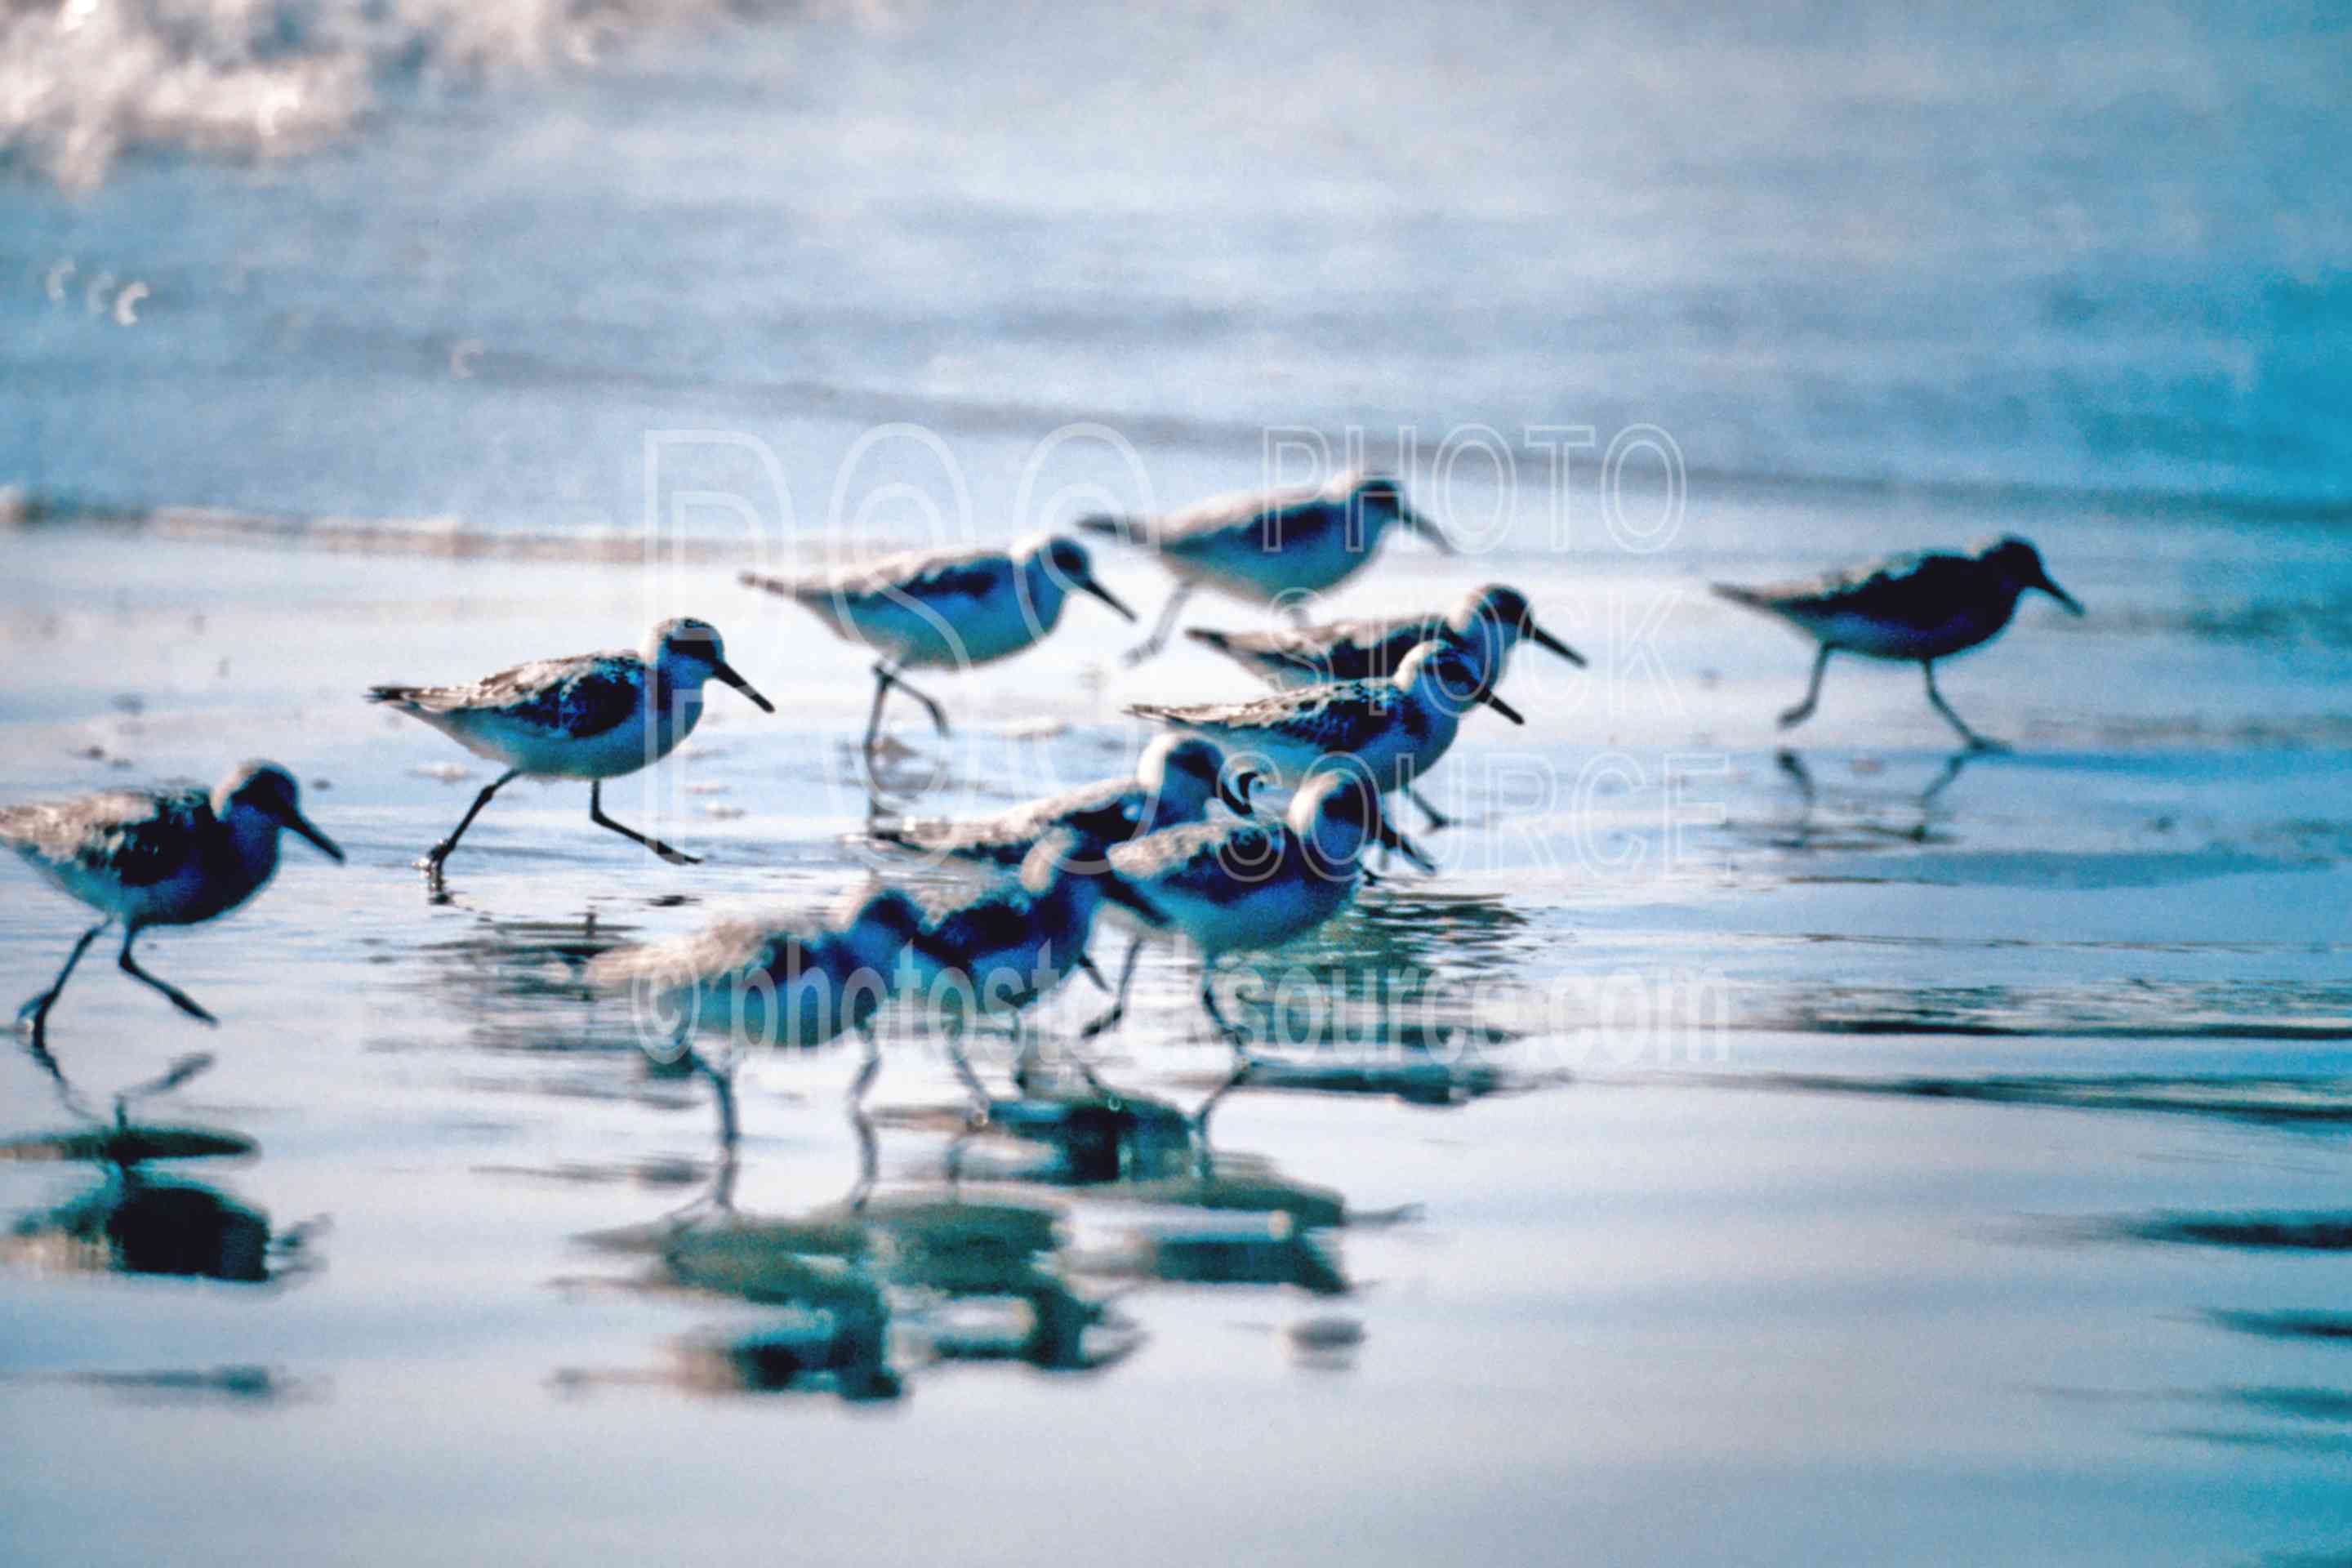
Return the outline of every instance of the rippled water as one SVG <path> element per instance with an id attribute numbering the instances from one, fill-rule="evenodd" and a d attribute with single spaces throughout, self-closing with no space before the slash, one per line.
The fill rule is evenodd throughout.
<path id="1" fill-rule="evenodd" d="M 725 564 L 464 563 L 62 528 L 17 536 L 31 574 L 6 617 L 16 669 L 11 795 L 212 767 L 222 743 L 300 760 L 308 804 L 352 854 L 345 869 L 291 850 L 279 884 L 229 925 L 151 942 L 144 957 L 228 1020 L 215 1036 L 99 965 L 78 978 L 52 1028 L 72 1106 L 20 1055 L 5 1065 L 6 1405 L 23 1453 L 5 1516 L 12 1556 L 409 1555 L 413 1512 L 471 1551 L 635 1550 L 846 1560 L 887 1552 L 1026 1561 L 1100 1536 L 1141 1557 L 1415 1558 L 1442 1546 L 1518 1558 L 1569 1531 L 1613 1559 L 2238 1562 L 2321 1551 L 2343 1527 L 2344 1130 L 2352 1114 L 2341 650 L 2299 639 L 2200 637 L 2127 550 L 2057 556 L 2090 621 L 2036 615 L 1946 681 L 1956 704 L 2031 745 L 1952 771 L 1934 719 L 1902 672 L 1841 671 L 1801 753 L 1776 755 L 1768 717 L 1802 681 L 1802 650 L 1712 599 L 1675 598 L 1654 640 L 1673 696 L 1528 657 L 1507 681 L 1529 731 L 1476 719 L 1430 790 L 1463 815 L 1433 880 L 1395 877 L 1292 955 L 1314 981 L 1243 1016 L 1293 1031 L 1281 1065 L 1235 1087 L 1173 957 L 1146 959 L 1133 1021 L 1083 1084 L 1013 1100 L 1001 1054 L 978 1053 L 999 1104 L 981 1137 L 933 1038 L 897 1018 L 863 1125 L 843 1114 L 854 1051 L 747 1062 L 731 1159 L 706 1083 L 649 1067 L 626 1005 L 586 986 L 594 954 L 733 912 L 825 903 L 875 864 L 855 758 L 863 665 L 734 587 Z M 668 868 L 587 825 L 576 785 L 509 790 L 471 831 L 438 905 L 406 862 L 453 821 L 484 774 L 435 735 L 356 702 L 360 687 L 602 640 L 671 606 L 713 616 L 749 677 L 791 700 L 774 721 L 719 702 L 687 752 L 609 804 L 709 858 Z M 942 686 L 962 723 L 943 753 L 909 721 L 900 737 L 949 780 L 919 810 L 956 815 L 1119 768 L 1141 742 L 1116 708 L 1146 689 L 1233 689 L 1205 652 L 1119 672 L 1123 626 L 1074 616 L 1045 656 Z M 1681 583 L 1685 563 L 1599 573 L 1529 560 L 1514 574 L 1571 637 Z M 70 911 L 29 885 L 0 910 L 0 992 L 37 989 L 69 936 Z M 1356 595 L 1369 606 L 1448 595 L 1491 563 L 1409 573 L 1402 552 Z M 198 1049 L 218 1060 L 172 1089 L 112 1101 Z M 1044 1010 L 1058 1038 L 1100 1005 L 1075 988 Z M 135 1514 L 81 1479 L 103 1468 L 139 1488 Z M 2238 528 L 2197 530 L 2182 552 L 2246 548 Z"/>

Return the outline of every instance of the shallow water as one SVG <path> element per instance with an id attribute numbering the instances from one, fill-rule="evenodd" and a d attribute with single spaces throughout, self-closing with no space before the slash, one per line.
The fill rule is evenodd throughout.
<path id="1" fill-rule="evenodd" d="M 1529 731 L 1476 718 L 1431 789 L 1465 811 L 1435 879 L 1393 879 L 1291 956 L 1318 977 L 1287 1069 L 1217 1100 L 1203 1168 L 1181 1123 L 1225 1079 L 1173 957 L 1146 960 L 1135 1018 L 1099 1067 L 1119 1105 L 1029 1103 L 973 1141 L 933 1042 L 894 1025 L 873 1103 L 874 1202 L 849 1217 L 861 1142 L 840 1110 L 853 1053 L 747 1063 L 731 1217 L 708 1206 L 721 1167 L 707 1089 L 647 1067 L 625 1006 L 585 989 L 588 955 L 732 911 L 828 901 L 873 858 L 850 842 L 866 809 L 844 745 L 863 715 L 860 661 L 743 595 L 718 567 L 509 566 L 226 546 L 65 529 L 20 533 L 15 667 L 47 677 L 11 721 L 11 795 L 212 767 L 227 724 L 243 750 L 299 757 L 313 813 L 352 855 L 341 871 L 291 847 L 278 884 L 226 926 L 151 940 L 144 956 L 228 1021 L 215 1036 L 94 963 L 53 1020 L 58 1055 L 89 1109 L 197 1049 L 218 1063 L 131 1116 L 252 1139 L 244 1159 L 150 1162 L 132 1186 L 85 1160 L 0 1161 L 0 1201 L 16 1219 L 5 1301 L 11 1555 L 404 1557 L 418 1510 L 469 1550 L 548 1558 L 594 1546 L 840 1560 L 933 1550 L 1009 1563 L 1108 1537 L 1136 1556 L 1417 1557 L 1443 1543 L 1521 1559 L 1564 1532 L 1610 1559 L 2228 1562 L 2321 1548 L 2351 1522 L 2342 1473 L 2351 939 L 2337 647 L 2147 629 L 2185 606 L 2051 546 L 2095 616 L 2077 626 L 2038 613 L 1947 682 L 1961 710 L 2032 739 L 2018 755 L 1976 760 L 1924 803 L 1948 756 L 1902 672 L 1840 671 L 1801 756 L 1812 801 L 1773 753 L 1767 715 L 1801 682 L 1802 650 L 1712 599 L 1677 599 L 1656 641 L 1665 668 L 1748 669 L 1609 715 L 1605 683 L 1528 649 L 1507 682 Z M 587 825 L 576 785 L 512 791 L 475 826 L 436 906 L 408 866 L 485 777 L 456 749 L 352 699 L 370 679 L 448 674 L 633 627 L 653 600 L 712 615 L 750 679 L 790 700 L 772 721 L 719 693 L 688 752 L 610 802 L 709 858 L 668 868 Z M 942 754 L 908 713 L 899 736 L 954 780 L 920 808 L 953 813 L 1116 769 L 1143 739 L 1113 715 L 1144 689 L 1234 688 L 1203 654 L 1118 671 L 1123 628 L 1074 613 L 1054 647 L 1088 672 L 1081 699 L 1042 657 L 943 685 L 964 728 Z M 0 992 L 36 990 L 69 934 L 68 910 L 28 881 L 0 912 Z M 1617 595 L 1667 592 L 1668 578 L 1555 568 L 1527 586 L 1571 637 Z M 1 1068 L 14 1131 L 80 1125 L 21 1055 Z M 1444 587 L 1391 570 L 1356 591 L 1374 608 Z M 1461 1061 L 1399 1046 L 1468 1025 L 1478 1049 Z M 1046 1007 L 1066 1031 L 1096 1005 L 1075 990 Z"/>
<path id="2" fill-rule="evenodd" d="M 274 142 L 174 122 L 135 72 L 73 106 L 130 146 L 0 123 L 0 800 L 286 760 L 349 867 L 290 846 L 278 883 L 228 923 L 148 939 L 142 958 L 223 1017 L 210 1032 L 91 959 L 51 1023 L 68 1094 L 17 1050 L 0 1058 L 0 1555 L 93 1562 L 629 1556 L 1353 1561 L 2302 1563 L 2333 1560 L 2352 1528 L 2352 556 L 2344 548 L 2346 271 L 2340 28 L 2192 6 L 2069 30 L 1996 9 L 1860 32 L 1797 6 L 1723 18 L 1586 11 L 1582 22 L 1190 8 L 1148 25 L 952 5 L 720 22 L 686 4 L 555 7 L 285 9 L 239 103 L 258 115 L 279 65 L 349 70 Z M 1477 551 L 1450 561 L 1399 539 L 1334 608 L 1415 611 L 1508 580 L 1593 668 L 1523 649 L 1503 689 L 1528 727 L 1478 713 L 1427 789 L 1461 824 L 1292 953 L 1298 982 L 1234 1004 L 1291 1046 L 1243 1086 L 1199 1027 L 1189 965 L 1155 951 L 1097 1072 L 1117 1093 L 1003 1100 L 979 1138 L 936 1041 L 894 1016 L 864 1125 L 843 1114 L 854 1052 L 748 1060 L 731 1162 L 705 1083 L 648 1065 L 627 1005 L 585 985 L 594 954 L 734 913 L 822 906 L 887 859 L 863 847 L 866 662 L 734 574 L 891 540 L 1004 536 L 1105 503 L 1175 502 L 1262 478 L 1267 425 L 1363 437 Z M 472 828 L 436 903 L 411 866 L 490 774 L 359 691 L 613 645 L 678 612 L 713 619 L 775 719 L 719 690 L 690 746 L 606 803 L 709 860 L 668 868 L 588 824 L 580 787 L 515 785 Z M 1704 588 L 2008 529 L 2032 535 L 2089 618 L 2031 602 L 2001 641 L 1943 672 L 1953 705 L 2019 751 L 1958 763 L 1912 671 L 1839 666 L 1810 725 L 1777 735 L 1807 650 Z M 972 813 L 1123 770 L 1144 742 L 1125 703 L 1247 687 L 1193 645 L 1125 670 L 1128 628 L 1080 601 L 1045 653 L 935 683 L 959 726 L 943 745 L 901 709 L 889 778 L 923 815 Z M 14 869 L 0 876 L 0 999 L 45 984 L 80 912 Z M 1640 452 L 1607 513 L 1602 453 L 1637 424 L 1673 437 L 1682 509 Z M 1591 426 L 1556 513 L 1539 425 Z M 1149 564 L 1106 547 L 1105 579 L 1149 616 L 1163 589 Z M 1442 439 L 1482 423 L 1515 470 L 1437 461 Z M 1100 1004 L 1076 985 L 1042 1009 L 1058 1040 Z"/>

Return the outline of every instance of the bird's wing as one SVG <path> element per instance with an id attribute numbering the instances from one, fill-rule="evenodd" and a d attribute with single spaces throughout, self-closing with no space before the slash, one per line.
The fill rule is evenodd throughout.
<path id="1" fill-rule="evenodd" d="M 725 919 L 676 941 L 626 945 L 598 955 L 587 968 L 589 984 L 605 990 L 626 990 L 643 982 L 675 988 L 709 982 L 758 966 L 778 973 L 800 973 L 810 958 L 803 938 L 782 925 L 786 917 Z M 788 968 L 796 951 L 800 956 L 800 968 Z"/>
<path id="2" fill-rule="evenodd" d="M 370 691 L 371 700 L 394 704 L 423 715 L 467 711 L 494 712 L 507 719 L 577 737 L 598 735 L 631 719 L 645 701 L 643 664 L 634 652 L 608 652 L 572 658 L 539 660 L 511 668 L 467 685 L 437 688 L 378 687 Z"/>
<path id="3" fill-rule="evenodd" d="M 1386 731 L 1391 708 L 1400 697 L 1392 685 L 1383 680 L 1333 682 L 1298 688 L 1246 702 L 1176 707 L 1139 704 L 1129 707 L 1130 713 L 1187 728 L 1235 735 L 1252 731 L 1276 731 L 1287 737 L 1311 742 L 1326 752 L 1349 752 Z"/>
<path id="4" fill-rule="evenodd" d="M 1241 491 L 1213 497 L 1152 519 L 1149 531 L 1152 542 L 1164 548 L 1254 521 L 1272 507 L 1303 497 L 1306 492 Z"/>
<path id="5" fill-rule="evenodd" d="M 1033 926 L 1032 899 L 1017 888 L 1001 887 L 976 897 L 934 904 L 940 911 L 913 940 L 917 950 L 936 962 L 950 966 L 1018 946 L 1028 941 Z"/>
<path id="6" fill-rule="evenodd" d="M 1235 528 L 1255 526 L 1269 513 L 1283 511 L 1324 498 L 1319 486 L 1298 486 L 1215 496 L 1150 521 L 1143 528 L 1141 539 L 1155 548 L 1178 551 L 1210 541 Z"/>
<path id="7" fill-rule="evenodd" d="M 998 590 L 1011 570 L 1010 560 L 1001 550 L 950 548 L 930 551 L 905 552 L 835 572 L 827 577 L 822 590 L 851 600 L 900 595 L 935 605 L 947 600 L 984 598 Z"/>
<path id="8" fill-rule="evenodd" d="M 994 591 L 1011 570 L 1010 558 L 1001 550 L 966 546 L 899 552 L 802 577 L 766 576 L 748 572 L 739 574 L 740 583 L 811 605 L 843 603 L 854 606 L 856 601 L 905 595 L 929 602 L 961 597 L 979 598 Z"/>
<path id="9" fill-rule="evenodd" d="M 1111 871 L 1140 888 L 1148 899 L 1158 887 L 1209 898 L 1235 880 L 1274 865 L 1280 858 L 1286 830 L 1282 825 L 1254 819 L 1236 823 L 1195 824 L 1160 830 L 1109 850 L 1108 859 Z"/>
<path id="10" fill-rule="evenodd" d="M 109 791 L 61 802 L 0 809 L 0 839 L 22 854 L 58 866 L 71 866 L 127 887 L 152 886 L 172 879 L 197 854 L 215 821 L 207 791 L 194 785 L 153 790 L 128 789 Z"/>
<path id="11" fill-rule="evenodd" d="M 1327 681 L 1375 679 L 1389 677 L 1413 646 L 1440 637 L 1445 626 L 1442 616 L 1354 619 L 1272 634 L 1286 640 L 1269 650 L 1268 658 Z"/>
<path id="12" fill-rule="evenodd" d="M 1802 622 L 1848 615 L 1887 626 L 1910 626 L 1927 630 L 1949 622 L 1956 605 L 1969 604 L 1979 589 L 1980 563 L 1973 557 L 1941 552 L 1922 552 L 1894 556 L 1808 579 L 1755 588 L 1718 588 L 1727 598 Z"/>
<path id="13" fill-rule="evenodd" d="M 1121 843 L 1133 837 L 1143 821 L 1151 792 L 1139 785 L 1128 782 L 1116 790 L 1066 808 L 1055 816 L 1055 826 L 1075 830 L 1085 846 L 1104 846 Z"/>
<path id="14" fill-rule="evenodd" d="M 1140 816 L 1139 789 L 1130 778 L 1103 781 L 1023 805 L 993 817 L 968 822 L 916 823 L 892 829 L 887 837 L 905 847 L 1017 867 L 1045 832 L 1060 826 L 1075 829 L 1086 841 L 1115 843 L 1131 836 Z"/>

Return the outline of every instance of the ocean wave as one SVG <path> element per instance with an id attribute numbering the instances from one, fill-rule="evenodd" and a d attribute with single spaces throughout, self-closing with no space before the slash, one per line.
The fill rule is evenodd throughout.
<path id="1" fill-rule="evenodd" d="M 479 83 L 594 65 L 636 35 L 797 11 L 787 0 L 0 0 L 0 163 L 18 164 L 76 192 L 96 187 L 125 155 L 182 151 L 235 161 L 264 161 L 308 152 L 345 136 L 383 103 L 392 84 L 427 76 Z"/>
<path id="2" fill-rule="evenodd" d="M 2078 1110 L 2136 1111 L 2205 1117 L 2267 1125 L 2327 1127 L 2352 1124 L 2352 1081 L 2332 1077 L 2188 1077 L 2137 1074 L 2099 1076 L 1908 1076 L 1887 1078 L 1812 1073 L 1778 1073 L 1722 1078 L 1720 1083 L 1810 1092 L 1847 1093 Z M 2242 1037 L 2237 1030 L 2193 1029 L 2181 1032 L 2189 1038 Z M 2305 1035 L 2286 1034 L 2287 1038 L 2336 1038 L 2315 1028 Z"/>
<path id="3" fill-rule="evenodd" d="M 270 513 L 201 506 L 115 507 L 0 486 L 0 537 L 12 529 L 91 529 L 183 542 L 368 555 L 397 555 L 509 561 L 574 562 L 632 565 L 738 565 L 746 558 L 740 537 L 664 535 L 653 544 L 642 530 L 582 530 L 559 533 L 478 527 L 457 516 L 370 519 Z M 823 568 L 929 542 L 908 537 L 892 540 L 814 540 L 804 552 L 768 558 L 769 563 Z"/>

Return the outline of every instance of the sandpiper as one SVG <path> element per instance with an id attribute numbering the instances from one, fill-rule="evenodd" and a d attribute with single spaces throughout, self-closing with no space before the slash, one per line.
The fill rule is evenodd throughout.
<path id="1" fill-rule="evenodd" d="M 1298 687 L 1247 702 L 1189 706 L 1132 705 L 1129 713 L 1209 736 L 1235 759 L 1269 763 L 1294 782 L 1315 771 L 1327 771 L 1341 758 L 1376 782 L 1382 792 L 1404 791 L 1435 826 L 1448 820 L 1412 786 L 1453 744 L 1465 709 L 1481 701 L 1517 725 L 1524 717 L 1496 695 L 1484 663 L 1457 645 L 1426 640 L 1406 654 L 1391 676 Z"/>
<path id="2" fill-rule="evenodd" d="M 828 920 L 727 919 L 679 942 L 619 948 L 600 956 L 589 968 L 592 984 L 636 994 L 645 1016 L 672 1024 L 671 1043 L 681 1048 L 698 1030 L 730 1029 L 741 1043 L 808 1050 L 851 1030 L 867 1031 L 876 1012 L 891 993 L 901 952 L 924 923 L 923 912 L 905 889 L 887 888 L 854 890 Z"/>
<path id="3" fill-rule="evenodd" d="M 962 822 L 913 823 L 874 829 L 874 837 L 901 847 L 1010 868 L 1018 867 L 1047 832 L 1066 828 L 1076 835 L 1079 858 L 1097 857 L 1106 847 L 1167 827 L 1202 821 L 1212 800 L 1220 799 L 1239 816 L 1250 815 L 1244 776 L 1225 777 L 1223 752 L 1214 742 L 1198 736 L 1173 734 L 1160 737 L 1145 749 L 1132 775 L 1103 781 L 1023 805 L 992 817 Z"/>
<path id="4" fill-rule="evenodd" d="M 1423 616 L 1345 620 L 1313 626 L 1254 633 L 1188 627 L 1187 637 L 1223 655 L 1279 688 L 1391 676 L 1412 647 L 1432 640 L 1454 643 L 1471 654 L 1481 670 L 1498 683 L 1517 642 L 1525 637 L 1581 668 L 1587 659 L 1538 625 L 1525 595 L 1505 584 L 1489 584 L 1465 595 L 1450 610 Z"/>
<path id="5" fill-rule="evenodd" d="M 1165 916 L 1116 877 L 1082 867 L 1079 836 L 1065 827 L 1045 835 L 1024 858 L 1018 874 L 975 889 L 929 889 L 920 897 L 927 921 L 908 944 L 913 962 L 908 990 L 920 998 L 927 1018 L 947 1033 L 951 1060 L 985 1117 L 988 1098 L 962 1051 L 962 1036 L 971 1022 L 983 1016 L 1004 1020 L 1015 1043 L 1015 1083 L 1024 1083 L 1031 1057 L 1020 1024 L 1020 1013 L 1080 969 L 1108 989 L 1086 951 L 1103 899 L 1115 898 L 1150 925 L 1165 924 Z"/>
<path id="6" fill-rule="evenodd" d="M 504 785 L 521 776 L 591 781 L 590 819 L 676 864 L 698 864 L 696 858 L 609 818 L 601 809 L 601 782 L 636 772 L 667 755 L 694 730 L 702 714 L 704 684 L 714 677 L 740 692 L 765 712 L 775 707 L 726 662 L 721 636 L 706 622 L 682 616 L 653 626 L 642 649 L 534 661 L 457 687 L 376 686 L 366 697 L 419 719 L 478 755 L 507 765 L 508 771 L 483 789 L 455 829 L 417 863 L 436 877 L 475 817 Z"/>
<path id="7" fill-rule="evenodd" d="M 122 971 L 163 994 L 183 1012 L 209 1025 L 217 1021 L 185 994 L 139 967 L 131 953 L 136 938 L 150 926 L 196 924 L 240 907 L 269 881 L 278 866 L 280 831 L 297 832 L 338 863 L 344 855 L 299 809 L 297 781 L 276 763 L 248 760 L 232 770 L 209 793 L 198 786 L 109 791 L 57 803 L 0 808 L 0 839 L 60 889 L 105 916 L 81 935 L 50 987 L 25 1003 L 16 1016 L 39 1046 L 48 1013 L 88 946 L 110 924 L 121 922 L 124 934 L 117 963 Z"/>
<path id="8" fill-rule="evenodd" d="M 1126 540 L 1152 551 L 1178 582 L 1150 637 L 1126 655 L 1129 664 L 1139 663 L 1162 648 L 1186 601 L 1198 588 L 1210 587 L 1253 604 L 1293 603 L 1301 595 L 1330 590 L 1370 563 L 1387 527 L 1400 523 L 1449 555 L 1455 550 L 1435 523 L 1409 507 L 1395 478 L 1347 469 L 1320 487 L 1289 488 L 1215 497 L 1156 518 L 1089 517 L 1079 521 L 1082 529 Z"/>
<path id="9" fill-rule="evenodd" d="M 1923 552 L 1832 573 L 1813 580 L 1751 588 L 1716 584 L 1713 591 L 1728 600 L 1780 616 L 1820 644 L 1805 698 L 1778 718 L 1783 730 L 1801 723 L 1813 713 L 1829 658 L 1836 652 L 1921 665 L 1930 701 L 1974 751 L 2003 749 L 2003 744 L 1979 734 L 1948 705 L 1936 687 L 1934 662 L 1986 643 L 2010 624 L 2023 592 L 2039 588 L 2079 617 L 2084 607 L 2049 577 L 2035 546 L 2019 537 L 2006 536 L 1969 552 Z"/>
<path id="10" fill-rule="evenodd" d="M 850 1092 L 853 1105 L 869 1086 L 879 1067 L 872 1018 L 895 988 L 905 947 L 924 924 L 923 912 L 903 889 L 856 890 L 824 921 L 766 919 L 723 920 L 680 942 L 625 947 L 603 954 L 589 967 L 592 984 L 631 993 L 647 1055 L 686 1060 L 711 1080 L 719 1095 L 723 1128 L 734 1126 L 731 1062 L 744 1044 L 810 1050 L 854 1028 L 865 1041 L 866 1058 Z M 693 1047 L 697 1030 L 727 1030 L 736 1043 L 720 1067 Z M 646 1025 L 670 1024 L 667 1037 L 645 1030 Z"/>
<path id="11" fill-rule="evenodd" d="M 1018 866 L 1046 833 L 1064 828 L 1079 836 L 1072 858 L 1081 869 L 1097 868 L 1106 848 L 1165 828 L 1202 822 L 1216 798 L 1240 817 L 1251 816 L 1250 789 L 1257 775 L 1246 770 L 1225 770 L 1223 750 L 1199 735 L 1169 734 L 1147 746 L 1132 776 L 1105 781 L 1013 808 L 994 817 L 964 823 L 917 824 L 876 830 L 874 837 L 907 848 L 1006 867 Z M 1132 938 L 1118 977 L 1113 1010 L 1087 1031 L 1089 1037 L 1120 1018 L 1145 939 L 1139 934 Z"/>
<path id="12" fill-rule="evenodd" d="M 1228 953 L 1274 948 L 1319 927 L 1347 903 L 1364 877 L 1359 861 L 1368 844 L 1378 843 L 1430 869 L 1428 858 L 1387 823 L 1376 792 L 1360 778 L 1327 773 L 1310 780 L 1293 798 L 1284 822 L 1263 819 L 1171 828 L 1112 848 L 1107 858 L 1113 872 L 1199 951 L 1201 1005 L 1221 1034 L 1244 1055 L 1244 1039 L 1218 1009 L 1212 984 L 1215 964 Z"/>
<path id="13" fill-rule="evenodd" d="M 941 736 L 950 731 L 944 710 L 935 700 L 905 681 L 902 671 L 910 668 L 963 668 L 996 661 L 1026 649 L 1055 630 L 1072 590 L 1095 596 L 1131 623 L 1135 614 L 1096 579 L 1086 546 L 1068 537 L 1039 534 L 1010 549 L 959 549 L 908 552 L 807 578 L 782 578 L 743 573 L 741 583 L 792 599 L 826 621 L 842 638 L 865 643 L 883 655 L 874 667 L 877 686 L 864 745 L 870 753 L 878 741 L 885 701 L 894 688 L 905 690 L 925 707 Z"/>

